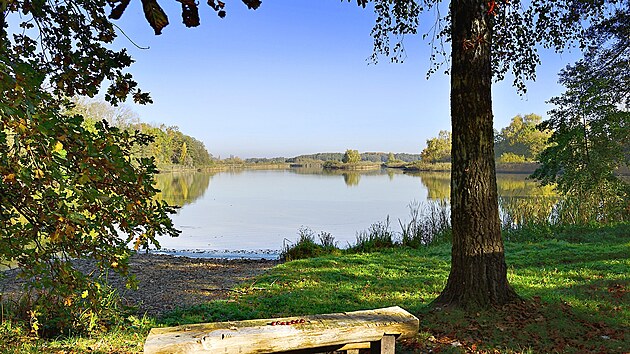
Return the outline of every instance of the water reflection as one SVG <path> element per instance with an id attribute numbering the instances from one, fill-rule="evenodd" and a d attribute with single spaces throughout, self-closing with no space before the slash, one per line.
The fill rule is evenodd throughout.
<path id="1" fill-rule="evenodd" d="M 552 186 L 540 186 L 533 180 L 527 178 L 527 175 L 519 174 L 497 174 L 497 185 L 498 195 L 504 197 L 555 197 L 556 193 Z M 427 189 L 428 195 L 427 199 L 434 200 L 450 199 L 450 173 L 446 172 L 423 172 L 410 174 L 420 178 L 422 185 Z"/>
<path id="2" fill-rule="evenodd" d="M 156 177 L 157 188 L 162 191 L 157 198 L 166 200 L 171 205 L 183 206 L 194 202 L 203 196 L 209 186 L 210 181 L 217 172 L 200 172 L 189 171 L 160 174 Z M 556 197 L 553 187 L 547 186 L 541 187 L 535 181 L 528 179 L 526 175 L 516 174 L 497 174 L 497 181 L 498 194 L 502 197 Z M 303 167 L 290 169 L 291 173 L 302 175 L 341 176 L 347 187 L 355 187 L 359 185 L 362 175 L 369 176 L 387 175 L 389 180 L 393 182 L 395 175 L 403 175 L 402 171 L 389 169 L 385 170 L 357 171 L 333 170 L 323 170 L 317 167 Z M 421 184 L 427 191 L 427 200 L 448 200 L 450 196 L 450 172 L 416 172 L 403 174 L 418 178 Z M 234 175 L 242 174 L 245 170 L 238 169 L 219 172 L 223 174 Z"/>
<path id="3" fill-rule="evenodd" d="M 347 186 L 350 187 L 354 186 L 358 186 L 360 179 L 361 178 L 359 173 L 355 172 L 344 172 L 343 175 L 344 180 Z"/>
<path id="4" fill-rule="evenodd" d="M 156 186 L 161 192 L 156 196 L 160 200 L 164 200 L 171 205 L 182 206 L 193 203 L 204 195 L 209 186 L 213 173 L 189 171 L 177 172 L 158 174 L 156 177 Z"/>
<path id="5" fill-rule="evenodd" d="M 356 171 L 326 170 L 315 168 L 299 168 L 283 170 L 233 170 L 214 173 L 202 172 L 169 173 L 157 176 L 157 187 L 163 190 L 160 197 L 172 204 L 183 206 L 173 218 L 176 226 L 183 232 L 177 239 L 159 240 L 163 247 L 172 249 L 237 250 L 280 249 L 284 239 L 294 239 L 297 231 L 301 226 L 306 226 L 317 232 L 324 231 L 332 234 L 340 244 L 355 242 L 356 233 L 387 217 L 391 220 L 404 222 L 409 219 L 409 204 L 414 201 L 420 202 L 442 200 L 447 203 L 450 196 L 450 174 L 442 172 L 428 172 L 409 174 L 396 170 Z M 542 218 L 551 206 L 535 199 L 553 194 L 551 188 L 539 188 L 534 181 L 526 179 L 526 175 L 498 175 L 497 179 L 503 222 L 510 225 L 528 222 L 519 211 L 538 207 Z M 212 179 L 212 193 L 207 192 Z"/>
<path id="6" fill-rule="evenodd" d="M 450 197 L 450 173 L 444 172 L 427 172 L 423 173 L 415 173 L 411 175 L 419 177 L 421 183 L 427 190 L 427 199 L 432 200 L 448 200 Z"/>

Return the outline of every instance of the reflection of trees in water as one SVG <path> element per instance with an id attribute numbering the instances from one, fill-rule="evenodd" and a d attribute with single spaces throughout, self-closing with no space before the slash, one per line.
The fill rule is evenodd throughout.
<path id="1" fill-rule="evenodd" d="M 428 193 L 427 199 L 432 200 L 448 200 L 450 197 L 450 173 L 444 172 L 431 172 L 427 173 L 414 173 L 411 175 L 419 177 L 421 182 L 425 187 L 427 189 Z"/>
<path id="2" fill-rule="evenodd" d="M 156 175 L 156 187 L 161 191 L 157 196 L 158 199 L 166 201 L 171 205 L 183 206 L 192 203 L 204 195 L 209 186 L 210 180 L 213 174 L 200 172 L 187 171 L 185 172 L 176 172 L 160 174 Z"/>
<path id="3" fill-rule="evenodd" d="M 537 196 L 552 197 L 557 196 L 553 188 L 549 186 L 540 187 L 535 181 L 528 179 L 526 175 L 518 174 L 499 174 L 497 177 L 497 187 L 499 196 L 506 197 L 532 197 Z M 423 172 L 411 174 L 419 177 L 422 184 L 428 189 L 428 199 L 433 200 L 450 199 L 450 174 L 446 172 Z"/>
<path id="4" fill-rule="evenodd" d="M 518 174 L 499 174 L 497 177 L 498 196 L 513 197 L 530 197 L 537 196 L 554 197 L 557 195 L 555 192 L 553 187 L 549 186 L 540 187 L 536 181 L 528 179 L 526 175 Z"/>
<path id="5" fill-rule="evenodd" d="M 317 175 L 319 174 L 323 174 L 323 170 L 322 170 L 321 166 L 308 166 L 306 167 L 294 167 L 289 170 L 292 172 L 298 174 L 309 175 L 313 174 Z"/>
<path id="6" fill-rule="evenodd" d="M 347 186 L 351 187 L 352 186 L 356 186 L 359 184 L 360 178 L 360 174 L 356 172 L 344 172 L 343 175 L 344 180 Z"/>
<path id="7" fill-rule="evenodd" d="M 365 170 L 354 170 L 332 169 L 323 169 L 320 167 L 299 167 L 295 168 L 291 168 L 290 171 L 297 174 L 331 176 L 343 176 L 345 182 L 347 186 L 358 186 L 361 176 L 369 176 L 388 175 L 390 180 L 393 180 L 394 176 L 398 174 L 402 175 L 403 174 L 402 170 L 387 169 Z"/>

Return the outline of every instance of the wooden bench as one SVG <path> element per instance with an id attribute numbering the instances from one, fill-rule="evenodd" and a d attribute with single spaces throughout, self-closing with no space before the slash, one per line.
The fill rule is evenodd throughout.
<path id="1" fill-rule="evenodd" d="M 419 321 L 416 317 L 399 307 L 390 307 L 373 310 L 283 318 L 207 323 L 164 328 L 152 328 L 146 340 L 143 352 L 147 354 L 186 353 L 248 354 L 253 353 L 315 353 L 339 351 L 357 354 L 361 348 L 370 348 L 370 353 L 394 354 L 396 338 L 412 338 L 418 333 Z"/>

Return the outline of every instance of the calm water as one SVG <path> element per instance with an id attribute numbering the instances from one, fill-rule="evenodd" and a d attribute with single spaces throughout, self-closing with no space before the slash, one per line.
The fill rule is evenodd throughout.
<path id="1" fill-rule="evenodd" d="M 393 230 L 398 230 L 398 220 L 409 220 L 409 203 L 448 198 L 450 190 L 448 173 L 431 173 L 405 174 L 396 170 L 361 172 L 347 172 L 327 173 L 320 170 L 293 169 L 289 170 L 247 170 L 212 173 L 190 172 L 158 175 L 158 186 L 162 191 L 162 197 L 170 203 L 183 206 L 173 218 L 176 226 L 183 233 L 177 238 L 159 238 L 163 248 L 182 251 L 199 250 L 216 252 L 241 250 L 256 255 L 261 250 L 280 250 L 285 240 L 296 241 L 299 227 L 307 227 L 316 232 L 324 231 L 332 234 L 342 247 L 355 240 L 356 233 L 389 216 Z M 538 195 L 544 193 L 523 175 L 500 175 L 498 181 L 499 195 L 520 196 Z"/>

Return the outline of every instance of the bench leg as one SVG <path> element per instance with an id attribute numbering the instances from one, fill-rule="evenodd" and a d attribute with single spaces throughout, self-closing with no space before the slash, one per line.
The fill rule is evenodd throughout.
<path id="1" fill-rule="evenodd" d="M 395 354 L 395 341 L 396 339 L 394 335 L 384 335 L 380 341 L 371 342 L 370 349 L 370 354 Z"/>

